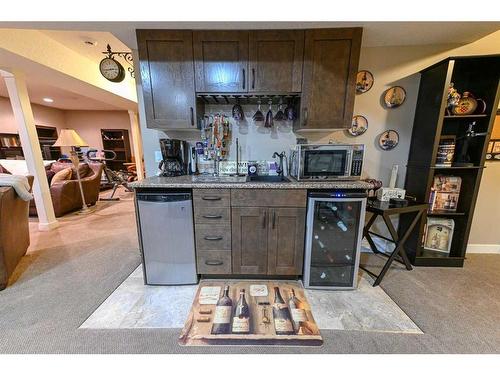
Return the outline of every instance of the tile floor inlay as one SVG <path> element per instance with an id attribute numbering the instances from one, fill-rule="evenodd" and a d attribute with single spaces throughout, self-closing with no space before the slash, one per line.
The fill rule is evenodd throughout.
<path id="1" fill-rule="evenodd" d="M 197 289 L 197 285 L 183 286 L 148 286 L 143 284 L 142 267 L 139 266 L 97 309 L 80 327 L 86 329 L 172 328 L 182 328 L 189 313 Z M 423 333 L 416 325 L 380 287 L 371 287 L 371 279 L 367 276 L 360 273 L 358 289 L 351 291 L 339 291 L 305 290 L 319 329 L 377 331 L 399 333 L 408 333 L 419 334 Z"/>

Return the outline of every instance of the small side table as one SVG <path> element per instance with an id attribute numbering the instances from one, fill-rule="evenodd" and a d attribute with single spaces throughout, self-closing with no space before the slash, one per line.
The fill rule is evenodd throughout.
<path id="1" fill-rule="evenodd" d="M 413 270 L 405 250 L 404 245 L 410 234 L 415 226 L 420 220 L 429 207 L 428 203 L 419 203 L 411 201 L 405 206 L 396 206 L 392 205 L 388 202 L 384 202 L 374 199 L 368 199 L 366 209 L 367 213 L 371 211 L 372 215 L 364 228 L 363 233 L 364 237 L 366 238 L 373 253 L 382 255 L 388 258 L 388 259 L 378 276 L 361 265 L 359 267 L 375 278 L 374 287 L 380 284 L 393 261 L 396 261 L 405 265 L 407 270 Z M 415 212 L 415 217 L 403 235 L 399 237 L 397 231 L 394 227 L 390 218 L 391 215 L 402 214 L 410 214 Z M 380 251 L 374 243 L 372 236 L 381 238 L 395 244 L 395 248 L 390 255 Z M 375 221 L 378 216 L 381 216 L 392 238 L 388 238 L 379 234 L 375 233 L 370 230 Z M 398 254 L 401 258 L 401 260 L 397 258 Z"/>

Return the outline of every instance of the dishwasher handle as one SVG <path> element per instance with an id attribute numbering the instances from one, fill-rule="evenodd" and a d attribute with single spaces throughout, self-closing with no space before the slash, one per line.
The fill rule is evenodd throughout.
<path id="1" fill-rule="evenodd" d="M 191 194 L 187 193 L 168 193 L 164 194 L 138 193 L 137 196 L 137 201 L 154 202 L 174 202 L 191 201 Z"/>

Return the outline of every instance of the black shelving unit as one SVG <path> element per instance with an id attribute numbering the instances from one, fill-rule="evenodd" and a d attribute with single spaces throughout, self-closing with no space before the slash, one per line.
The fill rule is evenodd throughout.
<path id="1" fill-rule="evenodd" d="M 115 152 L 117 156 L 115 160 L 106 162 L 107 166 L 111 169 L 117 171 L 123 170 L 126 171 L 126 166 L 125 168 L 124 163 L 131 163 L 131 150 L 128 130 L 124 129 L 101 129 L 101 134 L 103 146 L 103 150 L 111 150 Z"/>
<path id="2" fill-rule="evenodd" d="M 14 133 L 0 133 L 0 159 L 10 159 L 23 158 L 24 156 L 21 145 L 19 135 Z"/>
<path id="3" fill-rule="evenodd" d="M 498 106 L 500 95 L 500 55 L 490 55 L 486 56 L 450 57 L 421 71 L 421 78 L 412 134 L 412 139 L 409 154 L 405 186 L 408 195 L 414 196 L 420 201 L 428 202 L 435 175 L 458 176 L 462 178 L 461 189 L 458 202 L 457 212 L 431 212 L 427 215 L 453 219 L 455 223 L 454 233 L 449 254 L 425 250 L 422 246 L 426 220 L 425 216 L 420 224 L 412 233 L 405 246 L 412 263 L 418 266 L 441 266 L 462 267 L 464 262 L 473 215 L 483 171 L 487 147 Z M 436 167 L 435 162 L 438 148 L 441 137 L 453 135 L 457 138 L 463 137 L 471 121 L 476 121 L 475 132 L 487 132 L 488 136 L 476 137 L 470 146 L 468 153 L 474 166 L 469 167 Z M 477 98 L 483 99 L 487 105 L 485 113 L 460 116 L 451 116 L 446 113 L 447 93 L 451 81 L 460 94 L 468 90 Z M 409 226 L 408 219 L 400 217 L 400 234 Z M 458 143 L 455 155 L 459 152 L 460 143 Z"/>
<path id="4" fill-rule="evenodd" d="M 43 160 L 58 160 L 61 156 L 61 147 L 54 147 L 53 145 L 56 141 L 58 137 L 57 129 L 56 127 L 36 125 L 36 130 L 42 153 Z"/>

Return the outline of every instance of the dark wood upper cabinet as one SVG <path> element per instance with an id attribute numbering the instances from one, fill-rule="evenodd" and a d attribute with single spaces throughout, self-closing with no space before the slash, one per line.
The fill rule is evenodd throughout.
<path id="1" fill-rule="evenodd" d="M 257 207 L 232 207 L 232 269 L 234 274 L 258 274 L 265 275 L 267 272 L 267 252 L 268 212 L 267 208 Z"/>
<path id="2" fill-rule="evenodd" d="M 193 47 L 195 63 L 196 91 L 201 92 L 243 92 L 248 90 L 248 31 L 193 31 Z"/>
<path id="3" fill-rule="evenodd" d="M 196 129 L 196 103 L 194 81 L 192 38 L 192 31 L 139 30 L 138 30 L 137 32 L 140 66 L 140 70 L 147 124 L 147 128 L 172 129 Z"/>
<path id="4" fill-rule="evenodd" d="M 249 37 L 249 84 L 248 91 L 253 92 L 300 92 L 302 88 L 302 73 L 304 41 L 304 31 L 300 30 L 274 30 L 270 31 L 251 31 Z"/>
<path id="5" fill-rule="evenodd" d="M 351 28 L 347 29 L 322 29 L 306 30 L 305 35 L 305 46 L 301 104 L 299 130 L 327 130 L 337 128 L 347 128 L 351 125 L 355 95 L 355 82 L 359 59 L 362 32 L 362 28 Z"/>
<path id="6" fill-rule="evenodd" d="M 268 275 L 301 275 L 303 265 L 304 239 L 306 208 L 269 208 L 268 244 Z"/>

